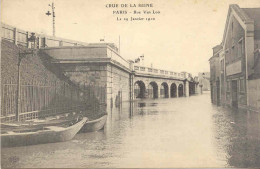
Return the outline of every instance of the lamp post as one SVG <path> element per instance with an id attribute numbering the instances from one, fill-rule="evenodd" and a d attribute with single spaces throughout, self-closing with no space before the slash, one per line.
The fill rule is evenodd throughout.
<path id="1" fill-rule="evenodd" d="M 143 64 L 144 58 L 144 54 L 140 56 L 136 59 L 135 59 L 134 63 L 139 63 L 139 65 L 141 60 L 143 65 L 141 66 L 144 66 L 144 62 Z"/>
<path id="2" fill-rule="evenodd" d="M 55 38 L 55 9 L 54 2 L 52 2 L 51 6 L 49 3 L 49 5 L 52 9 L 52 13 L 49 12 L 51 11 L 47 11 L 46 14 L 48 16 L 52 15 L 52 19 L 53 23 L 52 21 L 53 31 L 53 35 Z"/>
<path id="3" fill-rule="evenodd" d="M 26 57 L 26 55 L 31 54 L 33 55 L 33 50 L 21 52 L 19 48 L 18 62 L 17 64 L 18 68 L 17 81 L 17 92 L 16 97 L 17 95 L 16 100 L 16 121 L 17 121 L 21 120 L 19 119 L 20 105 L 20 92 L 21 88 L 20 81 L 20 67 L 22 59 Z M 35 40 L 36 38 L 34 33 L 32 33 L 30 38 L 28 38 L 29 43 L 30 42 L 34 42 L 35 45 Z"/>

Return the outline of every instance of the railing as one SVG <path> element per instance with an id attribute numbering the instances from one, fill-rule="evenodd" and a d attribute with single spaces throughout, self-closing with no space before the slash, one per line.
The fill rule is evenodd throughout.
<path id="1" fill-rule="evenodd" d="M 86 105 L 93 105 L 93 100 L 100 105 L 106 103 L 106 96 L 105 94 L 106 90 L 105 86 L 100 86 L 86 85 L 79 87 L 71 85 L 66 82 L 59 81 L 51 82 L 41 82 L 32 82 L 22 83 L 20 92 L 19 115 L 21 120 L 26 120 L 30 119 L 64 113 L 75 111 L 84 110 L 86 109 Z M 15 116 L 17 101 L 17 84 L 13 81 L 7 81 L 2 83 L 1 100 L 1 121 L 11 121 L 15 120 Z"/>
<path id="2" fill-rule="evenodd" d="M 1 38 L 9 41 L 14 43 L 18 45 L 24 46 L 29 48 L 33 45 L 35 45 L 35 48 L 53 47 L 64 46 L 83 46 L 87 45 L 87 43 L 61 38 L 39 34 L 36 33 L 35 35 L 36 37 L 35 44 L 33 44 L 30 42 L 28 40 L 32 32 L 27 31 L 19 29 L 15 27 L 7 25 L 8 24 L 1 23 L 1 29 L 2 35 L 1 33 Z"/>
<path id="3" fill-rule="evenodd" d="M 169 77 L 176 78 L 184 79 L 185 77 L 183 73 L 179 73 L 166 70 L 156 69 L 148 67 L 138 66 L 134 66 L 134 71 L 136 71 L 138 73 L 140 73 L 154 75 L 158 75 L 156 76 L 160 75 Z"/>

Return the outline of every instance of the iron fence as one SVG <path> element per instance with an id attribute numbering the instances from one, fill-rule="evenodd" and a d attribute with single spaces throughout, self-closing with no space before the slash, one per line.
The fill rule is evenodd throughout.
<path id="1" fill-rule="evenodd" d="M 59 114 L 87 109 L 93 109 L 94 112 L 98 105 L 104 105 L 106 100 L 106 87 L 98 85 L 85 85 L 83 86 L 70 84 L 66 82 L 60 81 L 49 82 L 45 81 L 21 81 L 20 92 L 20 101 L 18 107 L 20 120 L 24 120 L 33 119 L 35 118 Z M 15 120 L 15 116 L 17 101 L 17 84 L 13 79 L 8 81 L 2 82 L 1 95 L 1 121 L 11 121 Z"/>

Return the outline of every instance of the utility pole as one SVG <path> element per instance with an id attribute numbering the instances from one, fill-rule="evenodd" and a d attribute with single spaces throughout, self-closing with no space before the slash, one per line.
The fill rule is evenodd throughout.
<path id="1" fill-rule="evenodd" d="M 49 5 L 52 9 L 52 13 L 49 12 L 51 11 L 47 11 L 46 15 L 48 16 L 52 15 L 53 23 L 53 35 L 55 38 L 55 8 L 54 3 L 53 1 L 51 6 L 49 3 Z"/>

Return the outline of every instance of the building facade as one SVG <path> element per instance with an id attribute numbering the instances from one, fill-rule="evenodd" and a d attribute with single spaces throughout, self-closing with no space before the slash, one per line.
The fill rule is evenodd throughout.
<path id="1" fill-rule="evenodd" d="M 210 72 L 200 72 L 198 75 L 198 79 L 200 88 L 200 92 L 205 91 L 209 91 L 210 89 Z"/>
<path id="2" fill-rule="evenodd" d="M 260 80 L 259 72 L 260 74 L 259 59 L 260 35 L 260 8 L 241 8 L 237 5 L 230 5 L 226 22 L 223 39 L 221 44 L 214 47 L 213 50 L 213 56 L 209 59 L 210 65 L 210 75 L 211 95 L 212 103 L 219 105 L 228 105 L 233 107 L 258 111 L 260 110 Z"/>
<path id="3" fill-rule="evenodd" d="M 213 55 L 210 59 L 210 84 L 211 98 L 211 102 L 215 104 L 220 105 L 220 63 L 220 53 L 222 50 L 222 46 L 220 45 L 218 45 L 213 48 Z"/>

